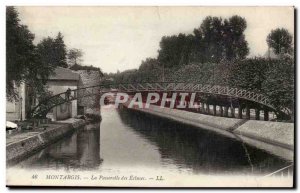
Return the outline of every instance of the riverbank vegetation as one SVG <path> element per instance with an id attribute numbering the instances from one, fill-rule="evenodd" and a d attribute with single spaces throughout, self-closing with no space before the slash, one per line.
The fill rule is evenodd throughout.
<path id="1" fill-rule="evenodd" d="M 208 16 L 204 19 L 201 24 L 188 34 L 181 33 L 174 35 L 162 37 L 160 43 L 157 57 L 144 59 L 138 68 L 115 73 L 105 74 L 104 83 L 162 82 L 166 81 L 183 82 L 190 82 L 206 84 L 227 86 L 241 88 L 265 94 L 271 101 L 272 105 L 281 110 L 293 111 L 294 105 L 294 75 L 293 36 L 284 28 L 273 29 L 262 44 L 267 44 L 269 49 L 263 57 L 249 57 L 249 46 L 244 34 L 247 27 L 247 21 L 241 17 L 236 15 L 228 18 Z M 36 96 L 48 96 L 45 86 L 47 80 L 57 66 L 67 67 L 73 70 L 99 70 L 102 74 L 101 69 L 81 64 L 83 53 L 80 49 L 68 49 L 65 44 L 63 34 L 59 32 L 55 37 L 46 37 L 34 45 L 34 34 L 20 21 L 17 10 L 13 7 L 7 6 L 6 11 L 6 87 L 7 99 L 11 101 L 18 98 L 18 86 L 22 83 L 30 85 Z"/>
<path id="2" fill-rule="evenodd" d="M 32 88 L 33 94 L 38 97 L 40 102 L 44 98 L 49 96 L 50 94 L 45 86 L 49 76 L 53 74 L 56 67 L 70 68 L 74 70 L 97 70 L 102 74 L 102 69 L 91 66 L 86 66 L 81 63 L 82 59 L 83 53 L 80 49 L 68 49 L 65 44 L 63 35 L 60 31 L 55 37 L 46 37 L 44 38 L 36 44 L 34 43 L 35 35 L 29 30 L 27 26 L 22 23 L 19 17 L 19 13 L 15 7 L 9 6 L 6 9 L 6 97 L 8 101 L 18 100 L 18 87 L 23 83 L 25 83 Z"/>
<path id="3" fill-rule="evenodd" d="M 273 52 L 276 56 L 270 57 L 270 53 L 262 57 L 248 57 L 249 49 L 244 33 L 247 27 L 247 23 L 245 19 L 239 16 L 233 16 L 227 19 L 208 16 L 202 23 L 199 28 L 194 29 L 193 34 L 182 34 L 162 37 L 157 58 L 147 58 L 142 62 L 138 69 L 133 69 L 115 73 L 106 74 L 106 78 L 105 83 L 124 83 L 147 82 L 191 82 L 196 83 L 227 86 L 241 88 L 265 94 L 271 101 L 272 105 L 279 110 L 286 109 L 290 114 L 293 110 L 294 104 L 294 63 L 292 37 L 286 29 L 276 29 L 271 31 L 264 43 L 268 43 L 269 51 Z"/>

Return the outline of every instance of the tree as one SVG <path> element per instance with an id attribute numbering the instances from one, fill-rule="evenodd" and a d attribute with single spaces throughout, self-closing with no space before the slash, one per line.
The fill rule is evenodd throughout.
<path id="1" fill-rule="evenodd" d="M 293 38 L 291 34 L 289 33 L 287 29 L 282 28 L 278 28 L 276 29 L 271 31 L 271 33 L 267 36 L 267 40 L 266 40 L 269 47 L 273 49 L 275 54 L 277 55 L 284 54 L 291 54 L 292 52 L 292 44 Z"/>
<path id="2" fill-rule="evenodd" d="M 191 62 L 192 58 L 192 51 L 194 50 L 195 44 L 195 37 L 193 35 L 189 34 L 190 35 L 185 36 L 185 38 L 183 46 L 181 51 L 180 60 L 180 65 L 187 65 Z"/>
<path id="3" fill-rule="evenodd" d="M 55 53 L 56 51 L 54 47 L 55 47 L 54 39 L 50 37 L 46 37 L 48 38 L 43 38 L 37 45 L 37 53 L 41 62 L 45 65 L 51 66 L 54 67 L 58 64 L 58 61 L 56 60 Z"/>
<path id="4" fill-rule="evenodd" d="M 187 34 L 189 35 L 182 34 L 170 36 L 165 36 L 161 39 L 158 59 L 160 63 L 165 65 L 166 68 L 177 67 L 183 65 L 187 65 L 191 63 L 218 63 L 224 59 L 229 60 L 244 59 L 248 55 L 249 51 L 248 44 L 245 38 L 244 32 L 247 26 L 246 19 L 236 15 L 224 20 L 219 17 L 213 17 L 209 16 L 204 19 L 199 28 L 195 29 L 193 34 Z"/>
<path id="5" fill-rule="evenodd" d="M 204 48 L 202 41 L 203 43 L 203 34 L 201 30 L 202 29 L 194 29 L 193 34 L 194 39 L 193 44 L 193 45 L 190 58 L 191 61 L 190 62 L 200 63 L 204 63 L 206 62 L 205 51 L 205 46 Z"/>
<path id="6" fill-rule="evenodd" d="M 162 37 L 160 44 L 160 48 L 158 58 L 159 63 L 163 64 L 168 68 L 176 67 L 180 65 L 185 65 L 189 63 L 192 57 L 192 52 L 194 45 L 195 40 L 194 36 L 190 34 L 186 35 L 181 33 L 177 36 L 176 35 L 170 36 L 166 36 Z"/>
<path id="7" fill-rule="evenodd" d="M 63 37 L 61 33 L 62 32 L 59 32 L 54 41 L 55 47 L 56 54 L 55 52 L 55 54 L 57 58 L 58 66 L 64 67 L 66 68 L 68 67 L 67 60 L 67 53 L 66 46 L 64 42 Z"/>
<path id="8" fill-rule="evenodd" d="M 149 82 L 162 81 L 163 79 L 164 74 L 164 70 L 162 66 L 161 67 L 157 59 L 153 58 L 146 58 L 146 60 L 142 61 L 142 62 L 138 70 L 138 74 L 137 79 L 138 82 Z"/>
<path id="9" fill-rule="evenodd" d="M 246 20 L 243 18 L 239 16 L 235 15 L 236 16 L 233 16 L 227 20 L 227 19 L 224 20 L 223 29 L 222 39 L 224 48 L 225 56 L 227 60 L 239 59 L 243 59 L 249 54 L 249 50 L 247 40 L 246 42 L 244 32 L 247 26 Z"/>
<path id="10" fill-rule="evenodd" d="M 179 66 L 180 60 L 181 51 L 183 47 L 185 35 L 181 34 L 177 35 L 179 36 L 174 35 L 172 36 L 166 36 L 162 37 L 160 44 L 160 48 L 158 58 L 161 64 L 162 63 L 167 67 Z"/>
<path id="11" fill-rule="evenodd" d="M 45 65 L 50 65 L 54 67 L 60 66 L 61 67 L 68 67 L 66 59 L 66 53 L 67 53 L 65 44 L 64 43 L 62 34 L 59 32 L 55 39 L 54 39 L 50 37 L 45 38 L 40 41 L 37 46 L 37 50 L 41 60 Z"/>
<path id="12" fill-rule="evenodd" d="M 70 49 L 67 56 L 69 61 L 69 66 L 71 66 L 79 64 L 80 61 L 82 56 L 83 56 L 83 52 L 79 49 L 73 48 L 75 49 Z"/>
<path id="13" fill-rule="evenodd" d="M 224 20 L 222 18 L 207 16 L 203 21 L 199 29 L 194 29 L 195 40 L 196 41 L 194 53 L 196 53 L 199 58 L 195 58 L 195 62 L 200 61 L 201 63 L 210 62 L 219 62 L 223 59 L 230 60 L 240 59 L 244 59 L 248 55 L 249 51 L 248 44 L 245 38 L 244 32 L 247 26 L 246 19 L 236 15 Z"/>
<path id="14" fill-rule="evenodd" d="M 204 61 L 209 62 L 218 62 L 221 60 L 223 51 L 222 40 L 223 27 L 222 22 L 222 18 L 207 16 L 203 21 L 201 25 L 199 30 L 201 30 L 202 34 L 202 43 L 204 54 Z"/>
<path id="15" fill-rule="evenodd" d="M 33 43 L 34 38 L 34 34 L 31 33 L 25 25 L 21 25 L 17 10 L 13 7 L 6 7 L 6 95 L 8 100 L 18 99 L 18 94 L 16 88 L 22 83 L 26 83 L 31 86 L 35 88 L 34 90 L 37 94 L 44 91 L 44 85 L 46 82 L 47 78 L 53 71 L 53 69 L 41 62 L 36 48 Z"/>

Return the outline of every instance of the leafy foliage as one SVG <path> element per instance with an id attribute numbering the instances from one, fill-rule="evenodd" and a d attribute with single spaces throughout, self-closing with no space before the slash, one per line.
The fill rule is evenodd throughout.
<path id="1" fill-rule="evenodd" d="M 76 64 L 72 66 L 71 65 L 70 69 L 75 71 L 82 70 L 86 70 L 90 71 L 89 70 L 94 71 L 98 71 L 101 73 L 99 74 L 103 76 L 103 73 L 101 69 L 97 67 L 92 66 L 94 65 L 87 66 Z"/>
<path id="2" fill-rule="evenodd" d="M 14 7 L 7 7 L 6 10 L 6 76 L 6 95 L 8 100 L 14 100 L 18 99 L 18 94 L 16 89 L 20 84 L 25 82 L 35 88 L 35 92 L 39 92 L 44 90 L 44 85 L 47 78 L 53 71 L 52 67 L 40 61 L 40 56 L 34 44 L 33 45 L 34 35 L 28 29 L 26 25 L 21 25 L 18 17 L 18 13 Z"/>
<path id="3" fill-rule="evenodd" d="M 194 63 L 217 63 L 223 60 L 227 60 L 244 59 L 248 55 L 249 51 L 248 44 L 245 38 L 244 32 L 247 26 L 246 20 L 239 16 L 233 16 L 228 19 L 223 20 L 223 18 L 207 16 L 198 29 L 194 29 L 194 34 L 185 35 L 180 33 L 179 35 L 167 36 L 162 37 L 160 44 L 160 48 L 158 58 L 159 63 L 164 64 L 167 68 Z"/>
<path id="4" fill-rule="evenodd" d="M 200 42 L 202 47 L 204 47 L 202 49 L 204 52 L 205 60 L 203 61 L 208 62 L 218 62 L 222 57 L 223 48 L 222 43 L 223 33 L 223 29 L 222 18 L 208 16 L 202 23 L 199 29 L 197 30 L 201 30 L 202 34 L 202 42 Z"/>
<path id="5" fill-rule="evenodd" d="M 45 85 L 49 77 L 57 66 L 67 67 L 66 54 L 66 47 L 63 40 L 63 35 L 59 32 L 55 38 L 48 37 L 41 40 L 36 47 L 33 43 L 34 35 L 28 30 L 27 26 L 20 24 L 20 21 L 17 10 L 13 7 L 7 7 L 6 10 L 6 56 L 7 62 L 6 93 L 7 99 L 11 101 L 18 99 L 18 92 L 16 88 L 22 83 L 26 83 L 27 86 L 31 91 L 30 95 L 37 97 L 39 101 L 50 94 Z"/>
<path id="6" fill-rule="evenodd" d="M 174 68 L 165 68 L 165 81 L 182 82 L 191 82 L 205 84 L 228 86 L 235 88 L 242 88 L 264 94 L 269 98 L 273 106 L 279 110 L 286 108 L 292 111 L 294 104 L 294 67 L 293 60 L 289 58 L 281 59 L 282 60 L 275 59 L 271 60 L 263 58 L 252 58 L 248 59 L 231 61 L 222 61 L 219 63 L 195 63 Z M 162 70 L 158 63 L 155 59 L 148 59 L 143 62 L 139 69 L 128 70 L 117 74 L 111 74 L 107 76 L 113 78 L 113 83 L 126 83 L 162 81 Z"/>
<path id="7" fill-rule="evenodd" d="M 69 66 L 78 65 L 81 61 L 81 57 L 82 59 L 83 54 L 82 50 L 74 48 L 72 49 L 70 49 L 67 55 L 69 62 Z"/>
<path id="8" fill-rule="evenodd" d="M 223 37 L 222 39 L 225 51 L 225 58 L 228 60 L 239 59 L 243 59 L 248 55 L 249 51 L 248 44 L 246 40 L 245 39 L 244 31 L 246 30 L 247 26 L 246 20 L 245 19 L 235 15 L 228 19 L 229 20 L 225 19 L 223 26 Z"/>
<path id="9" fill-rule="evenodd" d="M 266 77 L 265 74 L 269 69 L 269 64 L 274 62 L 263 58 L 251 58 L 251 59 L 236 61 L 232 64 L 230 71 L 231 71 L 229 78 L 229 85 L 232 86 L 249 90 L 260 92 L 262 91 L 262 84 Z"/>
<path id="10" fill-rule="evenodd" d="M 144 62 L 143 60 L 138 70 L 138 74 L 137 81 L 140 82 L 149 82 L 162 81 L 163 75 L 163 70 L 159 63 L 158 63 L 157 59 L 149 58 L 147 58 Z"/>
<path id="11" fill-rule="evenodd" d="M 39 60 L 46 66 L 48 65 L 54 67 L 58 66 L 63 67 L 68 67 L 66 60 L 66 47 L 64 43 L 62 34 L 59 32 L 56 38 L 54 39 L 50 37 L 45 38 L 40 41 L 37 45 L 37 51 L 39 56 Z"/>
<path id="12" fill-rule="evenodd" d="M 246 89 L 265 94 L 270 99 L 273 106 L 278 109 L 287 108 L 292 110 L 294 105 L 293 97 L 294 91 L 294 63 L 291 57 L 277 59 L 253 58 L 245 59 L 249 52 L 248 44 L 245 38 L 244 32 L 247 28 L 247 24 L 244 18 L 235 15 L 227 19 L 223 19 L 218 17 L 206 17 L 198 29 L 194 29 L 194 33 L 188 35 L 182 34 L 162 37 L 160 44 L 160 48 L 157 59 L 153 58 L 149 58 L 142 62 L 139 69 L 135 69 L 108 75 L 114 83 L 125 82 L 145 82 L 162 81 L 164 76 L 164 81 L 185 82 L 194 82 L 206 84 L 220 85 Z M 290 34 L 284 29 L 278 29 L 272 31 L 267 39 L 269 46 L 276 49 L 278 54 L 280 50 L 286 53 L 290 53 L 292 38 Z"/>
<path id="13" fill-rule="evenodd" d="M 272 48 L 277 55 L 282 54 L 288 54 L 292 53 L 292 43 L 293 39 L 291 34 L 289 33 L 287 29 L 281 28 L 282 29 L 278 28 L 276 29 L 271 31 L 271 32 L 268 36 L 266 41 L 267 41 L 269 47 Z"/>
<path id="14" fill-rule="evenodd" d="M 171 36 L 167 37 L 167 36 L 162 37 L 160 44 L 160 48 L 159 52 L 158 59 L 159 62 L 164 64 L 166 68 L 167 67 L 171 67 L 189 63 L 189 55 L 191 52 L 193 45 L 193 41 L 194 37 L 191 35 L 186 36 L 185 34 L 180 34 L 177 36 Z"/>
<path id="15" fill-rule="evenodd" d="M 61 33 L 62 32 L 59 32 L 55 39 L 55 49 L 56 53 L 55 54 L 57 57 L 58 62 L 57 66 L 63 67 L 66 68 L 68 67 L 67 60 L 67 51 L 66 46 L 64 42 L 63 37 Z"/>
<path id="16" fill-rule="evenodd" d="M 132 83 L 137 82 L 138 79 L 137 78 L 138 75 L 137 74 L 138 70 L 137 69 L 133 69 L 131 70 L 127 70 L 120 73 L 115 76 L 114 77 L 114 83 Z"/>
<path id="17" fill-rule="evenodd" d="M 294 110 L 294 64 L 293 59 L 287 58 L 285 58 L 281 60 L 274 60 L 273 62 L 269 63 L 270 65 L 269 69 L 265 74 L 265 80 L 262 84 L 262 88 L 263 92 L 267 95 L 273 105 L 278 109 L 286 109 L 288 113 L 292 113 L 290 112 Z"/>

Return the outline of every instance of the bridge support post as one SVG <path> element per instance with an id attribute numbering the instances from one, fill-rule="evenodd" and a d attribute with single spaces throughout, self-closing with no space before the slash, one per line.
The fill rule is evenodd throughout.
<path id="1" fill-rule="evenodd" d="M 255 118 L 256 120 L 260 120 L 260 109 L 256 108 L 255 111 Z"/>
<path id="2" fill-rule="evenodd" d="M 233 107 L 231 107 L 231 117 L 234 118 L 235 116 L 235 108 Z"/>
<path id="3" fill-rule="evenodd" d="M 210 114 L 210 107 L 208 103 L 206 105 L 206 110 L 207 114 Z"/>
<path id="4" fill-rule="evenodd" d="M 224 116 L 227 117 L 228 117 L 228 108 L 229 110 L 228 106 L 225 106 L 224 109 Z"/>
<path id="5" fill-rule="evenodd" d="M 248 103 L 246 106 L 246 119 L 250 119 L 250 109 Z"/>
<path id="6" fill-rule="evenodd" d="M 201 112 L 204 113 L 205 113 L 205 109 L 203 101 L 201 104 Z"/>
<path id="7" fill-rule="evenodd" d="M 224 107 L 220 106 L 220 116 L 223 117 L 223 108 Z"/>
<path id="8" fill-rule="evenodd" d="M 216 116 L 216 105 L 214 103 L 213 108 L 213 115 Z"/>
<path id="9" fill-rule="evenodd" d="M 200 103 L 198 102 L 196 102 L 197 106 L 196 110 L 199 114 L 200 110 Z"/>
<path id="10" fill-rule="evenodd" d="M 264 109 L 264 121 L 268 121 L 269 119 L 269 111 L 266 109 Z"/>
<path id="11" fill-rule="evenodd" d="M 238 118 L 241 119 L 243 118 L 242 111 L 242 107 L 241 104 L 238 108 Z"/>

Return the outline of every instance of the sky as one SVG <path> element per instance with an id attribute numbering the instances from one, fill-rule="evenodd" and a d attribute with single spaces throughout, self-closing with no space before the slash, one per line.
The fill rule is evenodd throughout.
<path id="1" fill-rule="evenodd" d="M 138 68 L 142 61 L 149 57 L 157 57 L 159 48 L 159 43 L 162 36 L 171 35 L 176 35 L 180 33 L 191 34 L 194 28 L 198 28 L 206 16 L 215 16 L 224 18 L 228 18 L 235 14 L 245 18 L 247 22 L 247 28 L 245 32 L 245 37 L 249 45 L 250 51 L 249 57 L 264 55 L 268 48 L 266 42 L 266 38 L 272 29 L 281 28 L 286 28 L 293 36 L 294 28 L 294 11 L 292 7 L 183 7 L 56 7 L 52 6 L 44 7 L 26 6 L 24 7 L 17 7 L 21 23 L 27 25 L 30 31 L 35 34 L 35 39 L 34 43 L 38 43 L 42 39 L 49 36 L 54 38 L 59 31 L 63 34 L 65 43 L 68 49 L 74 48 L 81 49 L 84 53 L 82 64 L 99 67 L 105 72 L 110 72 L 123 71 L 129 69 Z"/>

